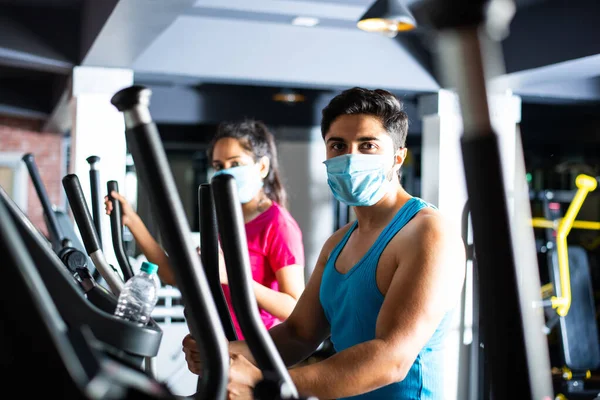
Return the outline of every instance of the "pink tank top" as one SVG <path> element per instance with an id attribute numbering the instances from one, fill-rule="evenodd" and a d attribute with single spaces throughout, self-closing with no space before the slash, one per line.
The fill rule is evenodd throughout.
<path id="1" fill-rule="evenodd" d="M 296 264 L 304 266 L 304 251 L 301 231 L 297 223 L 286 209 L 274 202 L 270 208 L 245 225 L 250 260 L 253 280 L 268 288 L 278 291 L 279 289 L 275 273 L 284 267 Z M 225 298 L 228 304 L 232 319 L 239 340 L 244 338 L 231 303 L 230 289 L 228 285 L 222 285 Z M 268 329 L 282 322 L 263 309 L 259 309 L 260 315 L 264 325 Z"/>

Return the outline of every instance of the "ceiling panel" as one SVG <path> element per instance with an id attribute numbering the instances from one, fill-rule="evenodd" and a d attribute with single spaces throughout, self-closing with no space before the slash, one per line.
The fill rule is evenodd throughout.
<path id="1" fill-rule="evenodd" d="M 255 0 L 251 1 L 245 0 L 196 0 L 195 7 L 242 11 L 257 13 L 265 13 L 286 15 L 293 16 L 308 16 L 324 18 L 352 20 L 356 21 L 362 16 L 366 9 L 365 5 L 357 4 L 348 4 L 324 2 L 280 0 Z M 189 13 L 194 13 L 192 8 Z"/>
<path id="2" fill-rule="evenodd" d="M 327 28 L 307 28 L 247 21 L 185 16 L 178 19 L 134 62 L 133 67 L 137 72 L 160 74 L 188 75 L 211 81 L 226 83 L 243 83 L 323 88 L 338 88 L 358 85 L 403 90 L 409 92 L 428 92 L 437 90 L 439 85 L 429 72 L 405 49 L 396 41 L 377 35 L 355 30 Z"/>
<path id="3" fill-rule="evenodd" d="M 66 8 L 79 7 L 83 2 L 83 0 L 0 0 L 0 5 L 10 5 L 32 7 L 32 6 L 41 7 Z"/>

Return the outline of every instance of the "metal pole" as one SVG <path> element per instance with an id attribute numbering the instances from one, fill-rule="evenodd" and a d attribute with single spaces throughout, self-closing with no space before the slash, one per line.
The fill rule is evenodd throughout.
<path id="1" fill-rule="evenodd" d="M 71 208 L 87 252 L 94 263 L 97 269 L 109 286 L 113 294 L 119 295 L 123 286 L 123 282 L 121 279 L 107 262 L 104 256 L 103 252 L 100 248 L 98 236 L 93 224 L 78 177 L 74 174 L 69 174 L 64 177 L 62 181 Z"/>
<path id="2" fill-rule="evenodd" d="M 518 284 L 527 285 L 532 283 L 519 282 L 513 237 L 497 137 L 491 125 L 480 36 L 482 27 L 486 21 L 486 0 L 432 0 L 423 7 L 429 21 L 437 30 L 438 44 L 436 53 L 441 68 L 444 72 L 449 85 L 457 90 L 462 116 L 464 133 L 461 140 L 464 167 L 472 221 L 474 243 L 477 250 L 477 263 L 481 304 L 480 309 L 485 337 L 485 356 L 489 361 L 491 385 L 489 396 L 497 400 L 517 397 L 523 399 L 553 399 L 549 360 L 544 356 L 547 352 L 547 343 L 534 340 L 542 333 L 543 321 L 525 319 L 524 315 L 530 316 L 529 310 L 522 308 L 533 306 L 522 302 L 523 288 Z M 511 21 L 493 21 L 507 24 Z M 507 5 L 512 2 L 503 0 Z M 541 347 L 546 346 L 545 353 Z"/>
<path id="3" fill-rule="evenodd" d="M 112 191 L 119 192 L 117 181 L 107 181 L 107 187 L 108 195 L 113 207 L 110 218 L 111 224 L 112 241 L 116 257 L 122 272 L 125 281 L 129 280 L 134 274 L 123 245 L 123 229 L 122 222 L 121 205 L 119 201 L 111 196 Z"/>
<path id="4" fill-rule="evenodd" d="M 229 281 L 233 306 L 246 340 L 257 363 L 266 378 L 275 382 L 280 395 L 284 392 L 294 398 L 298 397 L 297 390 L 272 340 L 259 315 L 257 303 L 252 287 L 251 269 L 241 204 L 238 198 L 235 180 L 232 175 L 223 174 L 214 177 L 211 182 L 216 209 L 219 232 L 222 239 L 222 244 Z"/>
<path id="5" fill-rule="evenodd" d="M 64 237 L 61 231 L 47 192 L 43 183 L 36 164 L 34 158 L 33 154 L 29 153 L 24 155 L 22 159 L 26 165 L 28 169 L 32 182 L 40 200 L 46 219 L 46 223 L 51 241 L 53 245 L 53 249 L 57 252 L 63 247 L 62 242 Z"/>
<path id="6" fill-rule="evenodd" d="M 200 218 L 199 222 L 201 255 L 202 262 L 220 318 L 223 327 L 227 338 L 230 342 L 238 339 L 232 321 L 228 306 L 225 299 L 220 282 L 219 263 L 219 249 L 217 220 L 212 191 L 210 184 L 201 184 L 198 191 L 199 205 L 199 214 Z"/>
<path id="7" fill-rule="evenodd" d="M 89 175 L 90 179 L 91 197 L 92 213 L 94 225 L 97 232 L 99 247 L 102 251 L 103 248 L 102 238 L 101 221 L 102 215 L 100 201 L 100 178 L 98 168 L 98 164 L 101 158 L 97 156 L 91 156 L 86 159 L 90 166 Z"/>
<path id="8" fill-rule="evenodd" d="M 198 399 L 223 400 L 227 393 L 229 361 L 228 349 L 224 334 L 200 259 L 191 240 L 191 232 L 157 128 L 153 122 L 148 108 L 151 94 L 150 90 L 142 86 L 132 86 L 116 93 L 110 101 L 123 114 L 125 121 L 127 143 L 135 163 L 141 183 L 149 193 L 149 199 L 160 227 L 178 288 L 189 311 L 188 323 L 193 337 L 198 341 L 199 351 L 203 359 L 203 372 L 200 380 L 201 384 L 194 398 Z"/>

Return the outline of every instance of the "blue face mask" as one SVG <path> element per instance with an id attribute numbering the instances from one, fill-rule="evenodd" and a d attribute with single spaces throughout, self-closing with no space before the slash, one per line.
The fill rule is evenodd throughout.
<path id="1" fill-rule="evenodd" d="M 228 174 L 234 177 L 235 179 L 238 190 L 238 196 L 241 203 L 245 204 L 251 201 L 258 193 L 263 186 L 263 181 L 260 175 L 256 164 L 252 165 L 248 165 L 235 167 L 221 170 L 216 172 L 212 177 L 223 174 Z"/>
<path id="2" fill-rule="evenodd" d="M 386 176 L 386 165 L 389 165 L 389 155 L 346 154 L 323 161 L 327 168 L 328 179 L 328 183 L 336 199 L 350 206 L 369 206 L 375 204 L 382 199 L 390 187 L 390 182 Z"/>

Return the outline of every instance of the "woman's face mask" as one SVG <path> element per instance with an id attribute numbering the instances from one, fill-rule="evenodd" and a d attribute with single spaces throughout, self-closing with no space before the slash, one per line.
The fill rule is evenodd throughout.
<path id="1" fill-rule="evenodd" d="M 390 155 L 362 154 L 346 154 L 323 161 L 327 168 L 328 179 L 328 183 L 336 199 L 350 206 L 369 206 L 375 204 L 380 201 L 390 188 L 391 184 L 386 170 L 389 166 Z"/>
<path id="2" fill-rule="evenodd" d="M 239 201 L 243 204 L 245 204 L 249 202 L 256 196 L 263 186 L 264 183 L 259 170 L 260 163 L 234 167 L 217 171 L 212 177 L 223 174 L 228 174 L 234 177 L 237 185 Z"/>

